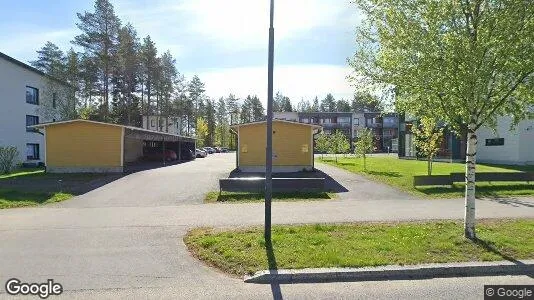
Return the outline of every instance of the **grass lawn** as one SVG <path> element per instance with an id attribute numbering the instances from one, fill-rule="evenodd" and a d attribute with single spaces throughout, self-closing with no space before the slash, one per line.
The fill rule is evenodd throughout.
<path id="1" fill-rule="evenodd" d="M 11 172 L 12 173 L 6 174 L 0 174 L 0 179 L 12 178 L 19 177 L 31 176 L 44 174 L 44 168 L 19 168 L 21 169 L 16 169 Z"/>
<path id="2" fill-rule="evenodd" d="M 20 207 L 31 206 L 36 206 L 42 204 L 64 201 L 72 197 L 73 195 L 66 193 L 59 192 L 55 193 L 26 192 L 22 191 L 5 189 L 0 189 L 0 209 Z"/>
<path id="3" fill-rule="evenodd" d="M 263 228 L 238 229 L 225 231 L 203 228 L 191 230 L 184 238 L 184 242 L 195 257 L 225 272 L 239 276 L 266 269 L 292 269 L 330 267 L 359 267 L 398 264 L 405 265 L 428 263 L 474 261 L 487 261 L 534 258 L 534 218 L 521 220 L 487 220 L 479 222 L 477 232 L 479 240 L 473 242 L 463 237 L 463 224 L 458 221 L 396 223 L 361 223 L 357 224 L 274 226 L 272 234 L 272 248 L 266 247 L 263 237 Z"/>
<path id="4" fill-rule="evenodd" d="M 264 201 L 264 194 L 256 193 L 227 192 L 222 192 L 219 196 L 219 192 L 214 191 L 207 193 L 204 201 L 205 203 L 228 202 L 260 202 Z M 332 193 L 322 192 L 311 192 L 307 193 L 299 192 L 293 193 L 273 193 L 273 201 L 308 201 L 327 200 L 336 198 L 336 194 Z"/>
<path id="5" fill-rule="evenodd" d="M 388 184 L 419 196 L 429 196 L 439 198 L 447 198 L 464 197 L 464 183 L 455 183 L 453 187 L 449 186 L 439 186 L 413 187 L 413 175 L 427 175 L 427 162 L 423 161 L 399 159 L 394 155 L 390 156 L 371 156 L 367 158 L 367 171 L 363 171 L 363 159 L 354 157 L 338 157 L 337 164 L 333 158 L 324 159 L 318 158 L 318 161 L 342 168 L 355 173 L 361 174 L 372 179 Z M 477 184 L 476 193 L 477 197 L 526 196 L 530 196 L 534 195 L 534 183 L 527 184 L 526 182 L 503 182 L 497 183 L 481 182 Z M 477 164 L 477 172 L 503 172 L 534 171 L 534 166 L 485 165 L 483 164 Z M 465 163 L 454 163 L 434 162 L 432 175 L 447 175 L 452 172 L 465 172 Z"/>

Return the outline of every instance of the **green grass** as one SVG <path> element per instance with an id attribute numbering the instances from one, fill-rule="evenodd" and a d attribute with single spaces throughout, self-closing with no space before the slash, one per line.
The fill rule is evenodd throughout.
<path id="1" fill-rule="evenodd" d="M 27 192 L 15 190 L 4 189 L 0 189 L 0 209 L 31 206 L 35 206 L 43 204 L 58 202 L 66 200 L 72 197 L 72 194 L 64 193 L 61 192 L 51 193 Z"/>
<path id="2" fill-rule="evenodd" d="M 227 192 L 223 192 L 220 194 L 216 191 L 207 193 L 204 201 L 205 203 L 226 202 L 260 202 L 264 201 L 264 194 L 258 193 Z M 308 201 L 327 200 L 336 198 L 336 194 L 332 193 L 322 192 L 293 192 L 291 193 L 273 193 L 273 201 Z"/>
<path id="3" fill-rule="evenodd" d="M 333 158 L 325 159 L 317 159 L 321 162 L 345 169 L 351 172 L 361 174 L 371 179 L 382 182 L 419 196 L 429 196 L 439 198 L 448 198 L 463 197 L 465 188 L 463 183 L 456 183 L 452 186 L 440 186 L 418 187 L 413 187 L 413 176 L 418 175 L 427 175 L 427 162 L 423 161 L 399 159 L 395 156 L 372 156 L 367 158 L 367 171 L 364 171 L 362 158 L 348 157 L 338 157 L 337 164 Z M 476 191 L 477 197 L 529 196 L 534 195 L 534 183 L 527 184 L 526 182 L 502 182 L 498 183 L 478 182 Z M 534 171 L 534 166 L 485 165 L 483 164 L 477 164 L 477 172 L 503 172 Z M 456 163 L 434 162 L 432 175 L 447 175 L 453 172 L 465 172 L 465 164 L 461 163 Z"/>
<path id="4" fill-rule="evenodd" d="M 257 271 L 267 269 L 291 269 L 333 267 L 359 267 L 397 264 L 402 265 L 471 261 L 486 261 L 524 259 L 534 259 L 534 218 L 521 220 L 502 220 L 480 221 L 477 230 L 478 240 L 474 242 L 464 238 L 462 222 L 455 221 L 396 223 L 368 223 L 333 225 L 322 225 L 274 226 L 272 233 L 272 252 L 267 250 L 263 237 L 263 229 L 259 227 L 222 231 L 207 228 L 193 229 L 184 238 L 184 242 L 195 257 L 225 272 L 235 275 L 251 274 Z"/>
<path id="5" fill-rule="evenodd" d="M 22 168 L 14 170 L 8 174 L 0 174 L 0 179 L 2 179 L 20 177 L 32 176 L 44 174 L 44 168 Z"/>

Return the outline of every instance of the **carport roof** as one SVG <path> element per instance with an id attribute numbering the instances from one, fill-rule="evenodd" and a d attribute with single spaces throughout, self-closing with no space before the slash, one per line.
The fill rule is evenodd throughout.
<path id="1" fill-rule="evenodd" d="M 313 129 L 318 129 L 322 128 L 322 126 L 313 124 L 299 122 L 289 121 L 287 120 L 273 119 L 273 123 L 279 122 L 280 123 L 286 123 L 298 125 L 308 126 L 312 128 Z M 264 121 L 259 121 L 246 123 L 236 124 L 231 125 L 230 128 L 235 128 L 253 125 L 266 123 L 265 119 Z"/>
<path id="2" fill-rule="evenodd" d="M 55 126 L 70 123 L 82 122 L 89 123 L 97 124 L 101 125 L 118 127 L 142 134 L 146 134 L 144 139 L 151 140 L 156 140 L 152 137 L 157 136 L 165 136 L 170 138 L 169 142 L 170 141 L 175 140 L 182 140 L 186 139 L 191 140 L 196 140 L 196 138 L 192 137 L 178 135 L 162 132 L 131 126 L 101 122 L 97 121 L 81 119 L 73 119 L 75 120 L 70 120 L 54 122 L 41 123 L 36 125 L 28 126 L 28 128 L 45 128 L 51 126 Z"/>

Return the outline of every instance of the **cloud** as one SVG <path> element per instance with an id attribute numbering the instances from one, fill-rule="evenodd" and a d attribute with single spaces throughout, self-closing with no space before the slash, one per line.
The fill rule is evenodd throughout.
<path id="1" fill-rule="evenodd" d="M 185 2 L 173 8 L 186 14 L 192 21 L 189 25 L 189 29 L 211 40 L 216 41 L 218 45 L 228 50 L 266 48 L 266 40 L 269 24 L 269 1 L 233 0 L 221 1 L 199 0 Z M 348 4 L 344 1 L 304 0 L 293 0 L 289 1 L 280 1 L 276 2 L 274 17 L 275 39 L 278 43 L 291 38 L 301 33 L 309 31 L 317 27 L 335 24 L 337 18 L 345 9 Z"/>
<path id="2" fill-rule="evenodd" d="M 65 51 L 69 49 L 71 45 L 70 42 L 74 37 L 77 32 L 73 29 L 65 29 L 61 30 L 50 30 L 46 31 L 40 30 L 33 30 L 30 32 L 26 32 L 22 34 L 19 33 L 0 37 L 0 40 L 9 41 L 9 42 L 2 43 L 2 51 L 9 55 L 14 55 L 15 58 L 26 61 L 35 60 L 37 57 L 36 51 L 40 49 L 47 41 L 51 41 Z"/>
<path id="3" fill-rule="evenodd" d="M 301 98 L 312 100 L 316 95 L 321 99 L 325 97 L 327 93 L 332 93 L 336 99 L 342 98 L 349 99 L 353 96 L 353 89 L 345 78 L 350 74 L 351 69 L 345 66 L 323 65 L 282 65 L 280 66 L 275 66 L 274 77 L 274 92 L 279 91 L 290 98 L 293 105 L 296 105 Z M 258 95 L 265 107 L 267 95 L 267 65 L 256 67 L 230 68 L 209 70 L 198 73 L 201 80 L 205 83 L 208 96 L 217 99 L 222 96 L 226 96 L 232 93 L 240 98 L 244 98 L 248 95 Z M 190 74 L 186 74 L 190 78 Z"/>

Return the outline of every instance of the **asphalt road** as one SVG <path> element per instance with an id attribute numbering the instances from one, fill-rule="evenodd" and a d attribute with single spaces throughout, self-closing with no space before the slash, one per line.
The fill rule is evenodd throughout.
<path id="1" fill-rule="evenodd" d="M 126 207 L 178 205 L 196 203 L 202 203 L 206 192 L 218 190 L 218 178 L 227 177 L 229 172 L 235 167 L 235 152 L 225 154 L 214 154 L 204 158 L 198 158 L 192 161 L 176 165 L 137 172 L 121 178 L 108 184 L 69 201 L 58 203 L 58 207 Z"/>
<path id="2" fill-rule="evenodd" d="M 0 282 L 2 286 L 8 278 L 15 277 L 27 282 L 43 282 L 50 277 L 64 286 L 66 298 L 99 298 L 236 299 L 268 299 L 278 295 L 288 299 L 364 298 L 423 299 L 483 299 L 482 290 L 484 284 L 494 283 L 505 284 L 534 283 L 532 278 L 521 276 L 458 278 L 404 281 L 350 282 L 272 286 L 243 283 L 242 279 L 230 277 L 202 264 L 188 253 L 183 242 L 183 235 L 191 228 L 199 226 L 230 226 L 261 225 L 263 221 L 263 205 L 259 203 L 235 204 L 198 204 L 204 192 L 216 187 L 215 177 L 233 169 L 233 154 L 227 154 L 200 159 L 190 163 L 133 174 L 111 184 L 64 203 L 60 206 L 0 210 Z M 273 204 L 273 223 L 293 223 L 439 219 L 459 219 L 463 217 L 463 203 L 460 199 L 438 200 L 401 199 L 375 195 L 351 199 L 350 173 L 339 172 L 330 174 L 349 190 L 337 200 L 320 202 L 290 202 Z M 534 217 L 534 199 L 510 199 L 505 202 L 501 200 L 477 200 L 477 218 L 508 217 Z M 171 185 L 170 174 L 182 179 Z M 1 289 L 0 299 L 9 296 Z M 192 184 L 200 181 L 207 184 L 199 186 Z M 145 187 L 153 182 L 158 187 Z M 147 193 L 150 188 L 155 194 Z M 128 195 L 120 195 L 120 190 Z"/>

